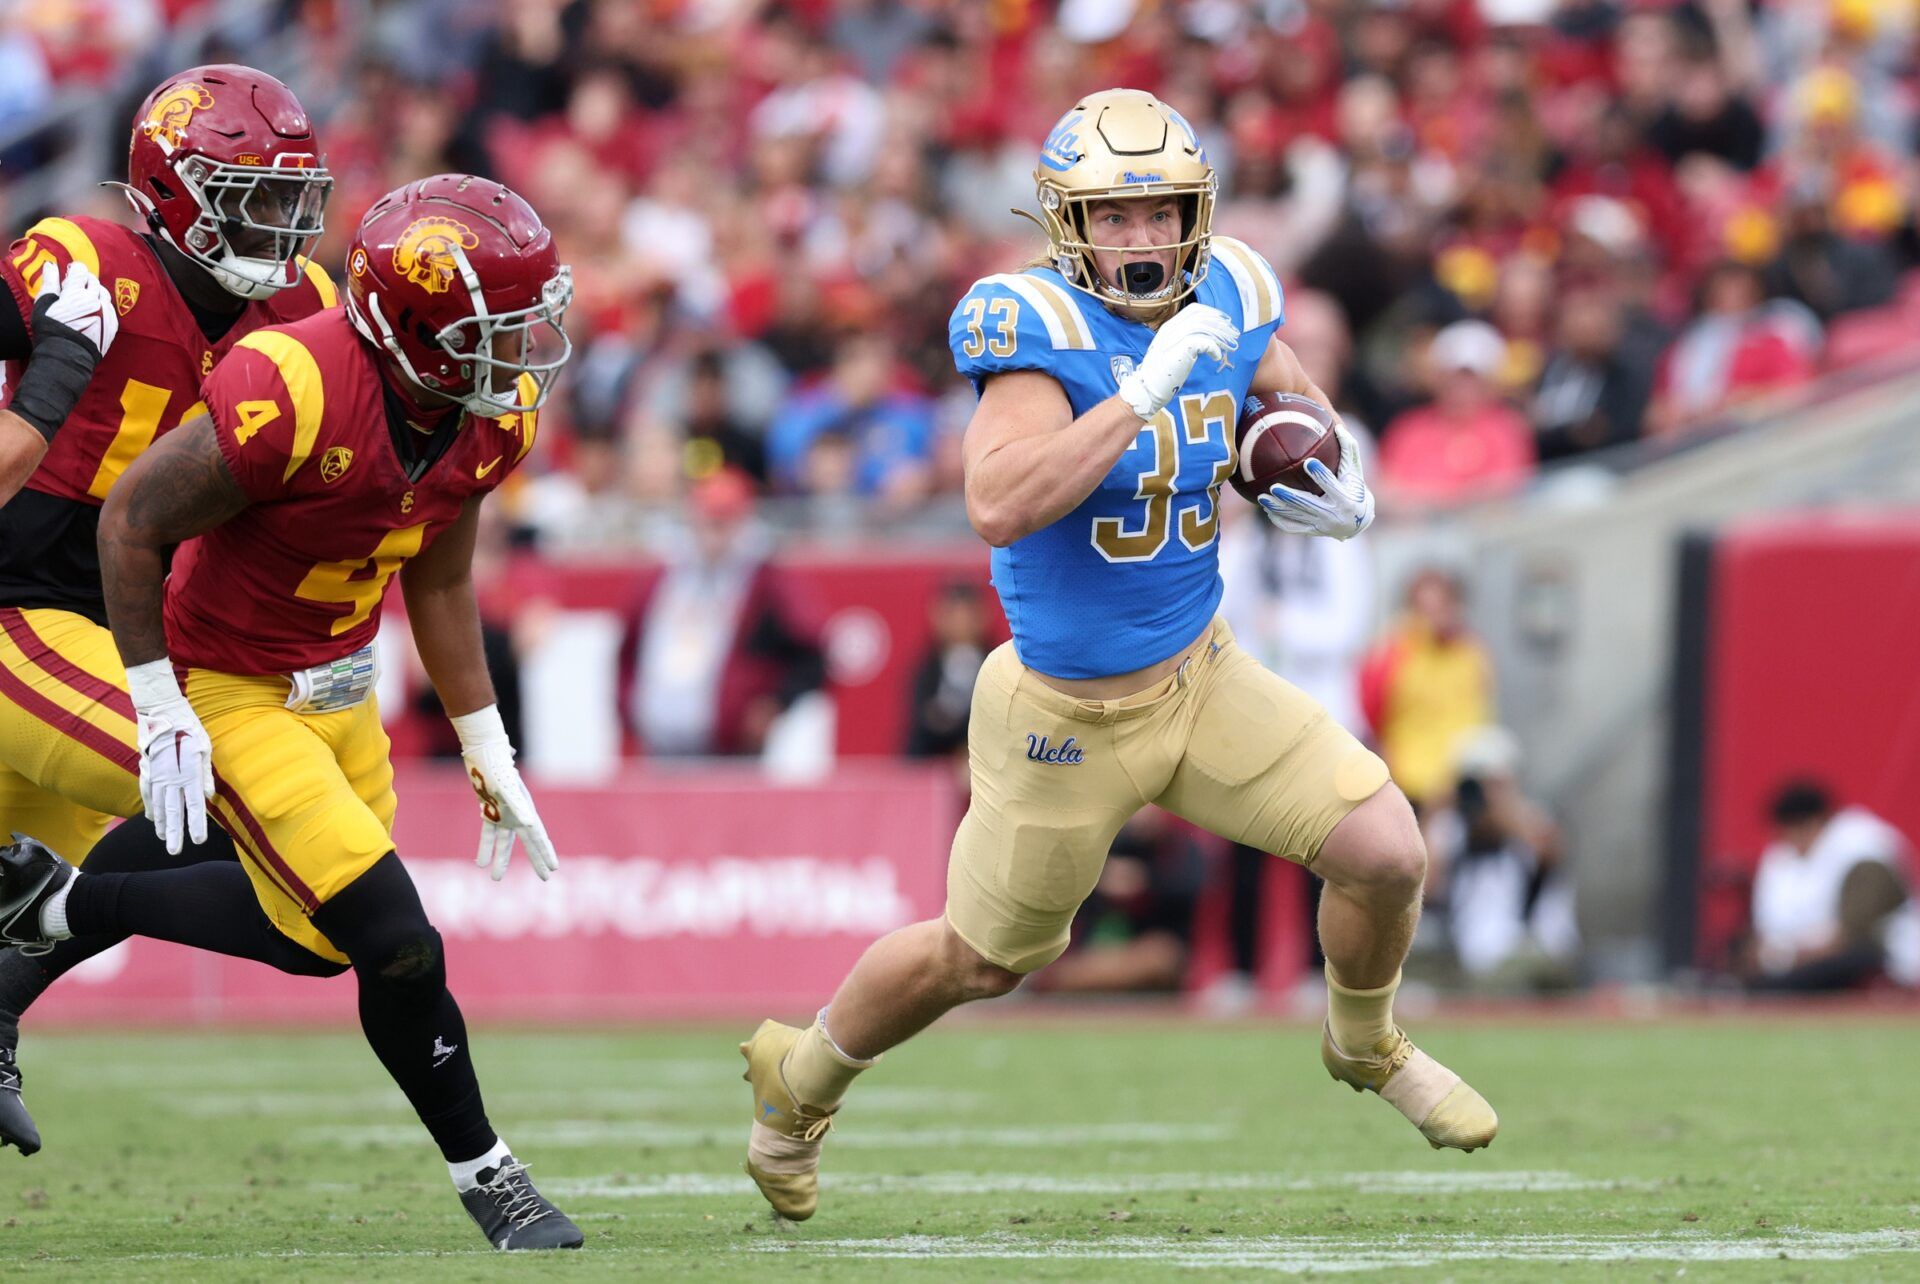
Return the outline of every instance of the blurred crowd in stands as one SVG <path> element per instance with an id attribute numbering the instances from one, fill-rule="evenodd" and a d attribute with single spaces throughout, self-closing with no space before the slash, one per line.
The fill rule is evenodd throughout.
<path id="1" fill-rule="evenodd" d="M 317 118 L 339 184 L 321 260 L 334 263 L 360 209 L 390 185 L 441 168 L 485 170 L 529 193 L 577 266 L 579 357 L 543 452 L 549 479 L 523 488 L 519 520 L 546 547 L 647 543 L 660 534 L 630 500 L 670 500 L 723 467 L 827 526 L 912 514 L 959 485 L 958 440 L 972 401 L 945 348 L 947 314 L 972 278 L 1025 261 L 1037 246 L 1009 205 L 1029 205 L 1037 142 L 1077 93 L 1118 83 L 1154 89 L 1193 121 L 1223 179 L 1217 226 L 1262 250 L 1289 284 L 1288 340 L 1338 353 L 1340 407 L 1379 438 L 1378 481 L 1390 515 L 1522 486 L 1540 464 L 1647 437 L 1678 435 L 1746 400 L 1914 342 L 1920 294 L 1902 281 L 1920 254 L 1914 221 L 1915 5 L 1899 0 L 797 0 L 285 0 L 257 25 Z M 224 7 L 213 0 L 14 0 L 0 11 L 0 131 L 69 86 L 118 83 L 162 24 L 195 22 Z"/>

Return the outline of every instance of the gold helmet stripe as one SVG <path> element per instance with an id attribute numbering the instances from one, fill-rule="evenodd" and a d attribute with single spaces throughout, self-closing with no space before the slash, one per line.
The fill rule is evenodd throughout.
<path id="1" fill-rule="evenodd" d="M 1212 241 L 1213 256 L 1225 267 L 1232 278 L 1241 299 L 1243 316 L 1242 329 L 1253 329 L 1277 321 L 1281 314 L 1281 290 L 1277 279 L 1261 257 L 1242 242 L 1233 238 L 1215 235 Z"/>
<path id="2" fill-rule="evenodd" d="M 312 454 L 325 406 L 324 386 L 317 362 L 309 349 L 287 334 L 272 330 L 260 330 L 243 337 L 235 346 L 254 349 L 269 358 L 279 371 L 295 413 L 295 432 L 282 482 L 289 481 Z"/>
<path id="3" fill-rule="evenodd" d="M 1095 346 L 1089 326 L 1066 290 L 1045 278 L 1028 274 L 999 274 L 985 278 L 986 282 L 1003 286 L 1018 295 L 1041 320 L 1055 349 L 1091 349 Z"/>

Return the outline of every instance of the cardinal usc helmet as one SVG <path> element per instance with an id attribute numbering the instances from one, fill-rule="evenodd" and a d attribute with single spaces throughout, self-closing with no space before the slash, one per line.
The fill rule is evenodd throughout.
<path id="1" fill-rule="evenodd" d="M 332 185 L 308 115 L 290 89 L 276 78 L 246 66 L 222 64 L 191 68 L 164 81 L 141 104 L 131 134 L 128 183 L 121 184 L 133 206 L 155 234 L 207 270 L 226 291 L 245 299 L 261 299 L 302 280 L 298 258 L 323 230 L 324 207 Z"/>
<path id="2" fill-rule="evenodd" d="M 495 417 L 545 404 L 555 376 L 572 354 L 562 321 L 573 296 L 570 268 L 559 261 L 551 232 L 525 200 L 497 182 L 471 175 L 443 174 L 412 183 L 384 196 L 365 215 L 348 250 L 346 311 L 351 322 L 414 386 L 458 402 L 476 416 Z"/>
<path id="3" fill-rule="evenodd" d="M 1189 123 L 1177 111 L 1144 90 L 1110 89 L 1082 98 L 1057 122 L 1044 143 L 1035 176 L 1042 226 L 1049 239 L 1049 257 L 1069 285 L 1094 296 L 1105 305 L 1139 315 L 1161 312 L 1190 294 L 1206 275 L 1210 261 L 1211 225 L 1217 187 L 1215 172 Z M 1182 212 L 1182 239 L 1170 247 L 1178 251 L 1173 279 L 1131 289 L 1103 278 L 1096 268 L 1093 251 L 1128 249 L 1095 243 L 1088 210 L 1098 200 L 1177 197 Z"/>

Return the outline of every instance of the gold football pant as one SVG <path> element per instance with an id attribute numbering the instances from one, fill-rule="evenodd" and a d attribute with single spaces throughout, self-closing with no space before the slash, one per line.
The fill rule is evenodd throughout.
<path id="1" fill-rule="evenodd" d="M 973 949 L 992 963 L 1021 974 L 1043 967 L 1066 949 L 1072 918 L 1097 881 L 1113 841 L 1124 822 L 1144 805 L 1156 804 L 1216 834 L 1309 866 L 1335 824 L 1388 781 L 1387 767 L 1304 693 L 1267 670 L 1236 644 L 1228 627 L 1217 619 L 1179 672 L 1147 691 L 1116 701 L 1083 701 L 1051 687 L 1020 663 L 1009 642 L 991 654 L 977 678 L 968 733 L 973 798 L 952 844 L 945 918 Z"/>
<path id="2" fill-rule="evenodd" d="M 76 865 L 81 863 L 114 818 L 141 815 L 135 721 L 122 664 L 108 629 L 76 613 L 52 609 L 0 608 L 0 841 L 14 831 L 33 837 Z"/>
<path id="3" fill-rule="evenodd" d="M 183 689 L 212 740 L 217 792 L 211 809 L 234 839 L 264 912 L 285 935 L 321 956 L 340 962 L 348 961 L 310 922 L 309 916 L 393 849 L 391 830 L 396 808 L 389 742 L 372 696 L 354 708 L 325 713 L 297 713 L 285 708 L 290 682 L 281 676 L 243 676 L 191 668 Z"/>

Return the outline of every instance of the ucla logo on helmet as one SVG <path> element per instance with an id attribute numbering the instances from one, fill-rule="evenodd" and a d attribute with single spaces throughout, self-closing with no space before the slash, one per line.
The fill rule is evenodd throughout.
<path id="1" fill-rule="evenodd" d="M 1203 163 L 1208 163 L 1204 148 L 1201 144 L 1194 129 L 1179 111 L 1167 105 L 1165 109 L 1173 121 L 1179 126 L 1186 136 L 1187 143 L 1194 153 L 1197 160 Z"/>
<path id="2" fill-rule="evenodd" d="M 431 216 L 414 221 L 401 235 L 393 252 L 394 269 L 430 294 L 448 292 L 459 272 L 459 262 L 456 251 L 475 249 L 479 243 L 478 235 L 464 224 L 446 216 Z"/>
<path id="3" fill-rule="evenodd" d="M 158 98 L 144 120 L 142 127 L 147 136 L 163 143 L 168 149 L 177 148 L 184 142 L 185 133 L 195 112 L 213 107 L 216 100 L 206 87 L 195 82 L 185 82 L 170 89 Z"/>
<path id="4" fill-rule="evenodd" d="M 1081 158 L 1079 147 L 1079 127 L 1085 113 L 1076 110 L 1068 113 L 1056 124 L 1043 144 L 1041 155 L 1042 164 L 1056 171 L 1070 170 Z"/>

